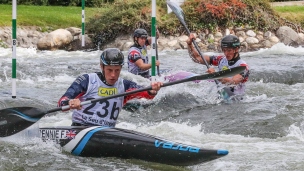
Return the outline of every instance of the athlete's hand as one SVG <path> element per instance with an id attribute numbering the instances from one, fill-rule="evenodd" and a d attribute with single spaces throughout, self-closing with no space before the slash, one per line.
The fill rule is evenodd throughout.
<path id="1" fill-rule="evenodd" d="M 81 103 L 79 99 L 71 99 L 69 102 L 70 109 L 75 109 L 79 110 L 82 109 L 81 104 L 79 103 Z"/>
<path id="2" fill-rule="evenodd" d="M 212 68 L 208 68 L 207 73 L 209 73 L 210 74 L 215 72 L 215 69 L 211 67 Z"/>
<path id="3" fill-rule="evenodd" d="M 157 59 L 156 61 L 156 66 L 159 66 L 160 64 L 160 63 Z"/>
<path id="4" fill-rule="evenodd" d="M 235 84 L 236 85 L 242 82 L 244 78 L 243 77 L 241 74 L 238 74 L 232 77 L 232 84 Z"/>
<path id="5" fill-rule="evenodd" d="M 157 93 L 160 89 L 163 84 L 162 82 L 152 82 L 151 84 L 152 90 L 150 90 L 150 94 L 157 94 Z"/>
<path id="6" fill-rule="evenodd" d="M 196 38 L 194 34 L 192 33 L 190 33 L 190 34 L 187 41 L 185 42 L 189 45 L 192 45 L 192 40 L 195 40 Z"/>

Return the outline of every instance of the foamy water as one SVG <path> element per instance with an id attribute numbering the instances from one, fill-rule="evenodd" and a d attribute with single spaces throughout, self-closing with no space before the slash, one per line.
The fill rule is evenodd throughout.
<path id="1" fill-rule="evenodd" d="M 302 64 L 304 48 L 294 48 L 279 44 L 269 49 L 262 49 L 256 52 L 241 53 L 242 57 L 249 65 L 251 69 L 251 76 L 247 86 L 247 92 L 245 100 L 236 104 L 222 104 L 217 101 L 217 89 L 214 82 L 203 81 L 199 83 L 190 82 L 163 88 L 153 101 L 140 100 L 145 104 L 155 104 L 134 113 L 122 111 L 119 117 L 117 127 L 146 133 L 165 138 L 169 140 L 212 149 L 229 149 L 229 154 L 222 158 L 204 164 L 182 168 L 171 167 L 160 164 L 155 168 L 149 166 L 153 163 L 137 162 L 115 158 L 83 158 L 64 153 L 61 149 L 53 144 L 44 143 L 35 137 L 35 130 L 40 127 L 53 126 L 63 126 L 71 124 L 71 112 L 62 112 L 52 113 L 45 117 L 28 129 L 14 136 L 0 139 L 0 170 L 110 170 L 221 170 L 225 171 L 246 170 L 257 170 L 261 171 L 278 170 L 303 170 L 304 149 L 303 92 L 303 68 Z M 27 49 L 17 48 L 17 99 L 11 99 L 11 49 L 0 48 L 0 84 L 1 92 L 0 107 L 5 108 L 13 106 L 30 106 L 45 109 L 55 108 L 57 101 L 79 74 L 99 71 L 99 52 L 68 52 L 62 51 L 48 52 L 41 52 L 34 49 Z M 170 70 L 168 74 L 180 71 L 187 71 L 205 75 L 206 67 L 192 62 L 186 51 L 166 51 L 158 53 L 161 64 L 160 68 Z M 121 76 L 146 86 L 150 84 L 148 80 L 132 75 L 126 71 L 128 65 L 125 65 Z M 158 79 L 163 81 L 163 76 Z M 209 52 L 205 54 L 213 55 Z"/>

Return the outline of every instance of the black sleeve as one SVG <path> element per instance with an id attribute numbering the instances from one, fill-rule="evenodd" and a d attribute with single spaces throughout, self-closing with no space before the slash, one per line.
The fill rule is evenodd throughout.
<path id="1" fill-rule="evenodd" d="M 78 96 L 79 94 L 84 93 L 87 91 L 89 80 L 89 75 L 87 74 L 83 74 L 85 75 L 82 75 L 76 78 L 76 79 L 67 90 L 63 96 L 68 97 L 70 99 L 72 99 Z"/>

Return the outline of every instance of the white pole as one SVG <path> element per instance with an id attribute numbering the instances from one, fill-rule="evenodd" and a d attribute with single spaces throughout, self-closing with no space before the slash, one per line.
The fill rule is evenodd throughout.
<path id="1" fill-rule="evenodd" d="M 86 46 L 85 45 L 85 0 L 82 0 L 82 47 Z"/>
<path id="2" fill-rule="evenodd" d="M 17 27 L 16 29 L 17 24 L 16 20 L 17 14 L 17 0 L 13 0 L 12 3 L 13 3 L 12 6 L 12 98 L 16 98 L 16 43 L 17 45 L 16 33 Z"/>
<path id="3" fill-rule="evenodd" d="M 151 80 L 154 81 L 155 81 L 156 72 L 155 68 L 156 64 L 156 0 L 152 0 L 152 7 L 151 30 L 151 48 L 152 46 L 151 61 L 152 64 L 151 69 L 151 76 L 152 76 Z"/>

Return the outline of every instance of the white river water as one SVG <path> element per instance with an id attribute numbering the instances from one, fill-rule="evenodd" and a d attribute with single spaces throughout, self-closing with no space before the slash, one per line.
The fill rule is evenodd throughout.
<path id="1" fill-rule="evenodd" d="M 217 103 L 217 89 L 214 82 L 203 81 L 199 83 L 190 82 L 163 88 L 152 101 L 154 105 L 149 106 L 133 113 L 122 111 L 119 117 L 117 127 L 134 130 L 154 135 L 178 142 L 206 148 L 230 150 L 228 155 L 214 161 L 198 165 L 186 167 L 177 167 L 134 160 L 128 160 L 116 158 L 87 158 L 74 156 L 61 151 L 55 144 L 47 144 L 28 134 L 28 130 L 6 138 L 0 138 L 0 170 L 7 171 L 14 170 L 39 171 L 66 170 L 82 171 L 105 170 L 192 170 L 199 171 L 203 170 L 214 171 L 267 171 L 271 170 L 282 171 L 295 171 L 304 170 L 304 113 L 304 91 L 304 66 L 304 48 L 289 47 L 282 44 L 278 44 L 269 49 L 263 49 L 253 52 L 241 53 L 241 57 L 249 64 L 251 71 L 250 79 L 247 84 L 246 97 L 242 102 L 231 104 Z M 33 49 L 17 48 L 17 99 L 11 99 L 11 49 L 0 48 L 0 109 L 15 106 L 30 106 L 45 109 L 55 108 L 58 100 L 77 76 L 81 74 L 99 71 L 99 51 L 86 52 L 46 51 L 37 51 Z M 207 67 L 192 62 L 185 50 L 158 52 L 161 63 L 160 69 L 168 69 L 172 73 L 180 71 L 189 71 L 201 74 L 205 73 Z M 56 112 L 45 117 L 28 129 L 33 130 L 43 126 L 71 125 L 71 112 Z M 143 85 L 149 85 L 149 80 L 127 73 L 127 65 L 123 66 L 122 77 L 135 81 Z M 141 100 L 145 104 L 152 102 Z M 205 54 L 213 55 L 212 51 Z M 157 79 L 163 80 L 163 77 Z"/>

